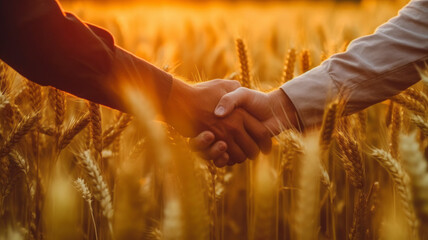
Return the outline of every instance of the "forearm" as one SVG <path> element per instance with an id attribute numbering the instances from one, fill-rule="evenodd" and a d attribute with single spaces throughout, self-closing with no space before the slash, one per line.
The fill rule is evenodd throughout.
<path id="1" fill-rule="evenodd" d="M 388 98 L 396 94 L 417 82 L 420 78 L 415 66 L 428 58 L 428 0 L 412 2 L 401 11 L 399 16 L 378 28 L 374 34 L 353 41 L 346 52 L 334 55 L 320 66 L 300 76 L 285 84 L 282 88 L 294 104 L 305 126 L 317 125 L 321 123 L 325 104 L 340 92 L 344 93 L 347 100 L 344 114 L 351 114 Z"/>
<path id="2" fill-rule="evenodd" d="M 0 40 L 0 58 L 26 78 L 39 84 L 52 86 L 83 98 L 117 109 L 126 110 L 123 104 L 124 93 L 120 91 L 121 84 L 132 83 L 146 93 L 158 105 L 166 100 L 169 93 L 172 77 L 154 66 L 114 45 L 114 41 L 111 35 L 104 30 L 84 23 L 71 14 L 64 14 L 55 1 L 51 0 L 19 0 L 15 1 L 2 1 L 0 28 L 3 34 Z"/>
<path id="3" fill-rule="evenodd" d="M 123 110 L 127 110 L 123 103 L 130 99 L 126 99 L 127 95 L 125 86 L 126 86 L 144 93 L 151 102 L 160 112 L 164 110 L 169 97 L 173 80 L 172 76 L 140 58 L 118 47 L 115 47 L 115 56 L 113 61 L 112 68 L 102 86 L 102 91 L 106 92 L 112 101 L 114 101 L 118 103 L 117 109 Z M 111 105 L 116 104 L 112 102 Z"/>

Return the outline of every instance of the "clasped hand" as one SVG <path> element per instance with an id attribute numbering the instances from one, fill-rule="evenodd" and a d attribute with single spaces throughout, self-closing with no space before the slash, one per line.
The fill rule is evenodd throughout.
<path id="1" fill-rule="evenodd" d="M 183 135 L 190 138 L 190 146 L 204 158 L 208 160 L 213 160 L 216 166 L 221 167 L 243 162 L 248 158 L 252 159 L 256 158 L 259 152 L 268 153 L 272 146 L 271 137 L 280 133 L 282 129 L 297 125 L 297 120 L 294 108 L 285 93 L 280 89 L 267 93 L 260 92 L 241 87 L 238 81 L 220 79 L 201 83 L 192 86 L 178 80 L 174 80 L 169 98 L 164 109 L 166 121 L 179 131 Z"/>

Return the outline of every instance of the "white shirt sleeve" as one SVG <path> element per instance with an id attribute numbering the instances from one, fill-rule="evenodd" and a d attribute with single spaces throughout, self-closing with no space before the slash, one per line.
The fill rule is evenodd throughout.
<path id="1" fill-rule="evenodd" d="M 317 67 L 298 77 L 286 83 L 281 87 L 293 103 L 305 128 L 321 123 L 325 106 L 328 101 L 342 91 L 346 91 L 347 103 L 344 114 L 351 114 L 397 94 L 420 80 L 420 76 L 414 66 L 428 60 L 428 0 L 414 0 L 401 9 L 398 15 L 379 27 L 374 34 L 359 38 L 351 42 L 346 52 L 334 55 Z"/>

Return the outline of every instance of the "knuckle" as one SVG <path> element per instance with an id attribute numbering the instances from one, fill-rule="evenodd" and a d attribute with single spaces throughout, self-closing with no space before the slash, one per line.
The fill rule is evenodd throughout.
<path id="1" fill-rule="evenodd" d="M 232 86 L 236 88 L 240 88 L 241 86 L 240 82 L 235 80 L 230 80 L 232 84 Z"/>
<path id="2" fill-rule="evenodd" d="M 221 97 L 221 102 L 224 104 L 232 101 L 232 97 L 227 93 L 228 94 L 223 95 L 222 99 Z"/>
<path id="3" fill-rule="evenodd" d="M 240 87 L 234 91 L 237 91 L 235 92 L 241 94 L 246 92 L 246 88 L 244 87 Z"/>
<path id="4" fill-rule="evenodd" d="M 238 82 L 240 81 L 232 80 L 223 79 L 221 80 L 224 85 L 227 86 L 235 88 L 237 88 L 241 87 L 241 84 Z"/>

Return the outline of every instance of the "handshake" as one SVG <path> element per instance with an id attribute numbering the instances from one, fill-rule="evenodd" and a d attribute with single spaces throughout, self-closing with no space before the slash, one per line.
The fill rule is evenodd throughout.
<path id="1" fill-rule="evenodd" d="M 214 80 L 190 86 L 180 80 L 174 79 L 169 97 L 163 107 L 165 120 L 183 135 L 190 138 L 190 145 L 193 150 L 199 152 L 204 159 L 213 160 L 217 168 L 244 162 L 247 158 L 252 159 L 256 158 L 260 151 L 267 154 L 270 150 L 272 145 L 271 138 L 287 128 L 298 127 L 298 119 L 296 110 L 288 97 L 280 88 L 269 93 L 265 93 L 242 87 L 239 82 L 232 80 Z"/>

